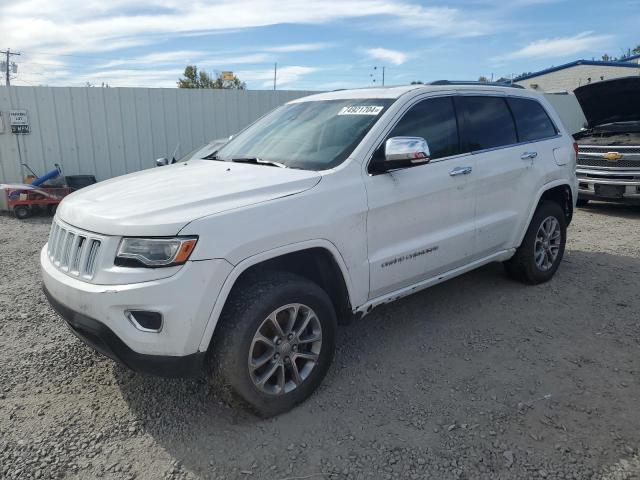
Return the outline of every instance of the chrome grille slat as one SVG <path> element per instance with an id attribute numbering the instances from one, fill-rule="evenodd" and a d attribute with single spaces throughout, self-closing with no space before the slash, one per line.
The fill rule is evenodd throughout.
<path id="1" fill-rule="evenodd" d="M 66 228 L 54 220 L 50 233 L 48 249 L 48 254 L 51 261 L 58 269 L 71 276 L 80 277 L 89 280 L 94 276 L 97 266 L 97 261 L 102 241 L 96 238 L 91 235 L 76 229 Z"/>
<path id="2" fill-rule="evenodd" d="M 86 275 L 91 276 L 93 275 L 96 263 L 95 261 L 100 247 L 100 241 L 96 240 L 92 240 L 89 248 L 89 252 L 86 264 L 85 273 Z"/>
<path id="3" fill-rule="evenodd" d="M 69 270 L 72 272 L 79 272 L 80 261 L 83 247 L 83 244 L 87 238 L 79 234 L 73 248 L 73 257 L 70 263 Z"/>

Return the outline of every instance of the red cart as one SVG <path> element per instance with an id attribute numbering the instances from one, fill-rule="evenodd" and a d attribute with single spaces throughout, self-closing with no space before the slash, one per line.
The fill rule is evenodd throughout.
<path id="1" fill-rule="evenodd" d="M 57 206 L 64 197 L 72 192 L 72 189 L 68 187 L 33 187 L 26 185 L 4 185 L 3 188 L 5 197 L 3 202 L 6 209 L 13 212 L 18 219 L 24 219 L 29 217 L 36 211 L 42 208 L 46 208 L 51 216 L 55 213 Z"/>

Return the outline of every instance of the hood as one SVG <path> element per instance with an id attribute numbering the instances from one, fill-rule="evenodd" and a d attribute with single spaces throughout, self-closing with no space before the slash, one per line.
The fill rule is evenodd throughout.
<path id="1" fill-rule="evenodd" d="M 596 82 L 577 88 L 574 93 L 582 108 L 590 128 L 607 123 L 618 122 L 640 121 L 640 76 L 634 76 Z"/>
<path id="2" fill-rule="evenodd" d="M 245 164 L 206 160 L 194 160 L 147 170 L 111 179 L 82 189 L 66 197 L 59 206 L 56 214 L 65 222 L 79 228 L 107 235 L 140 236 L 174 236 L 188 223 L 198 218 L 302 192 L 315 186 L 321 180 L 321 175 L 314 171 L 287 169 L 263 165 Z"/>

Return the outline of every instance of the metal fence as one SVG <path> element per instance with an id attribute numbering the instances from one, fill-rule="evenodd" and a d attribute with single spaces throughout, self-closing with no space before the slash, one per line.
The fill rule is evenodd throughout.
<path id="1" fill-rule="evenodd" d="M 154 166 L 154 160 L 159 157 L 170 157 L 176 149 L 178 157 L 211 140 L 226 137 L 238 131 L 263 114 L 287 101 L 318 92 L 296 91 L 256 91 L 120 88 L 36 87 L 0 87 L 0 110 L 3 122 L 0 126 L 0 183 L 21 181 L 26 172 L 19 164 L 26 163 L 38 174 L 51 170 L 56 163 L 62 165 L 65 174 L 91 174 L 101 180 Z M 10 111 L 26 110 L 30 134 L 13 134 L 11 125 Z"/>
<path id="2" fill-rule="evenodd" d="M 0 87 L 0 111 L 4 122 L 0 122 L 0 182 L 20 182 L 27 172 L 21 167 L 21 163 L 27 164 L 39 175 L 51 170 L 56 163 L 62 165 L 65 174 L 91 174 L 101 180 L 154 166 L 154 160 L 159 157 L 170 157 L 175 151 L 178 158 L 210 140 L 226 137 L 238 131 L 263 114 L 287 101 L 318 92 L 298 91 L 253 91 L 125 88 L 24 87 Z M 570 95 L 546 95 L 557 110 L 570 132 L 578 131 L 585 119 L 574 96 Z M 26 110 L 30 134 L 12 134 L 10 112 L 20 110 Z"/>

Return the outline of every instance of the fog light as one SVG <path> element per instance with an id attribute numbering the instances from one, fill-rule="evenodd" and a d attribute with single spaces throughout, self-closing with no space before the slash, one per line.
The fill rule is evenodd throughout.
<path id="1" fill-rule="evenodd" d="M 157 312 L 138 310 L 125 310 L 125 315 L 134 326 L 138 329 L 145 332 L 152 332 L 156 333 L 161 331 L 163 322 L 162 315 L 161 313 Z"/>

